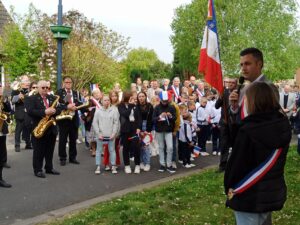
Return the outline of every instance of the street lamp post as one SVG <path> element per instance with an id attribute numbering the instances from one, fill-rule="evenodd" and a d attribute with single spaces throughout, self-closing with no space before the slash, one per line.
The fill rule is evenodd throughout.
<path id="1" fill-rule="evenodd" d="M 62 52 L 63 40 L 69 38 L 69 35 L 72 29 L 70 26 L 64 26 L 63 23 L 62 19 L 63 17 L 63 11 L 62 0 L 59 0 L 58 9 L 58 16 L 57 25 L 53 25 L 49 27 L 54 35 L 54 37 L 57 41 L 57 89 L 61 88 L 62 78 Z"/>

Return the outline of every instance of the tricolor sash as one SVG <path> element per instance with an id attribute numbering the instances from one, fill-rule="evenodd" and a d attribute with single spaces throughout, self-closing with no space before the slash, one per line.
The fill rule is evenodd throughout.
<path id="1" fill-rule="evenodd" d="M 93 103 L 96 107 L 97 109 L 101 108 L 101 106 L 99 102 L 97 100 L 93 98 L 91 98 L 91 99 Z"/>
<path id="2" fill-rule="evenodd" d="M 175 97 L 177 101 L 178 101 L 180 97 L 179 94 L 173 84 L 171 87 L 173 91 Z"/>
<path id="3" fill-rule="evenodd" d="M 241 105 L 241 109 L 240 113 L 241 119 L 242 120 L 248 116 L 247 108 L 245 104 L 245 97 L 243 97 Z"/>
<path id="4" fill-rule="evenodd" d="M 280 149 L 273 150 L 272 154 L 262 163 L 259 166 L 253 170 L 244 178 L 233 188 L 230 188 L 227 195 L 228 199 L 231 200 L 236 194 L 240 194 L 252 187 L 255 184 L 261 179 L 262 179 L 267 172 L 271 170 L 271 169 L 274 165 L 279 157 L 282 151 L 282 148 L 278 148 Z"/>
<path id="5" fill-rule="evenodd" d="M 205 95 L 201 93 L 197 87 L 196 91 L 199 97 L 203 97 Z"/>

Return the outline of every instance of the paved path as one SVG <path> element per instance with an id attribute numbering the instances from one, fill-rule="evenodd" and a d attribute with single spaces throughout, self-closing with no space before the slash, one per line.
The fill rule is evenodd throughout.
<path id="1" fill-rule="evenodd" d="M 37 178 L 33 175 L 32 166 L 32 150 L 24 150 L 24 143 L 21 144 L 21 152 L 14 152 L 12 136 L 8 136 L 8 161 L 12 168 L 3 170 L 4 178 L 14 186 L 10 189 L 0 188 L 0 195 L 1 202 L 0 213 L 0 224 L 3 225 L 16 223 L 48 212 L 101 196 L 105 196 L 115 192 L 172 176 L 168 172 L 162 173 L 158 173 L 158 161 L 157 157 L 152 157 L 152 170 L 148 173 L 143 172 L 139 175 L 134 174 L 126 175 L 123 171 L 123 167 L 120 167 L 119 174 L 114 175 L 109 172 L 104 172 L 98 176 L 94 174 L 95 166 L 94 158 L 90 157 L 88 149 L 87 151 L 82 143 L 78 145 L 78 160 L 82 163 L 79 165 L 68 164 L 64 167 L 60 167 L 57 155 L 57 149 L 55 150 L 54 161 L 54 168 L 61 172 L 60 176 L 48 175 L 46 179 Z M 176 174 L 182 174 L 194 170 L 212 165 L 216 165 L 220 157 L 212 156 L 206 157 L 199 157 L 196 161 L 197 166 L 192 169 L 179 168 Z"/>

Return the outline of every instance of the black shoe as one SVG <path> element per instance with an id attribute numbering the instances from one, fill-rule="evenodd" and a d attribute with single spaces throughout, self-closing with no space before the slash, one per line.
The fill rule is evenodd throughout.
<path id="1" fill-rule="evenodd" d="M 0 187 L 8 188 L 12 187 L 12 185 L 7 183 L 3 180 L 0 180 Z"/>
<path id="2" fill-rule="evenodd" d="M 60 161 L 60 165 L 63 166 L 67 165 L 66 164 L 66 162 L 67 161 L 64 160 Z"/>
<path id="3" fill-rule="evenodd" d="M 59 172 L 54 169 L 50 170 L 46 170 L 46 174 L 59 175 L 60 175 L 60 172 Z"/>
<path id="4" fill-rule="evenodd" d="M 25 148 L 26 149 L 30 150 L 33 149 L 31 145 L 26 145 Z"/>
<path id="5" fill-rule="evenodd" d="M 70 163 L 75 164 L 80 164 L 80 162 L 75 159 L 73 160 L 69 160 Z"/>
<path id="6" fill-rule="evenodd" d="M 15 152 L 20 152 L 20 146 L 15 146 Z"/>
<path id="7" fill-rule="evenodd" d="M 44 173 L 40 171 L 41 172 L 37 172 L 36 171 L 35 176 L 41 178 L 46 178 L 45 174 Z"/>
<path id="8" fill-rule="evenodd" d="M 11 166 L 9 164 L 5 163 L 3 164 L 3 168 L 11 168 Z"/>
<path id="9" fill-rule="evenodd" d="M 173 173 L 177 172 L 176 171 L 172 166 L 171 167 L 167 167 L 167 171 L 172 174 Z"/>
<path id="10" fill-rule="evenodd" d="M 166 170 L 164 166 L 161 165 L 158 171 L 161 172 L 165 172 L 165 170 Z"/>

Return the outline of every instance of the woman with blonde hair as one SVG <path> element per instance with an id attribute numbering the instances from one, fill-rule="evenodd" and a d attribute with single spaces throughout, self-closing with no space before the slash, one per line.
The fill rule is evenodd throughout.
<path id="1" fill-rule="evenodd" d="M 102 107 L 96 111 L 93 122 L 93 128 L 96 134 L 97 147 L 96 154 L 96 167 L 95 174 L 100 174 L 101 156 L 104 142 L 105 144 L 107 142 L 110 156 L 110 160 L 112 168 L 112 173 L 117 174 L 116 165 L 115 141 L 119 128 L 119 115 L 116 109 L 110 106 L 110 100 L 109 96 L 105 95 L 102 99 Z"/>

